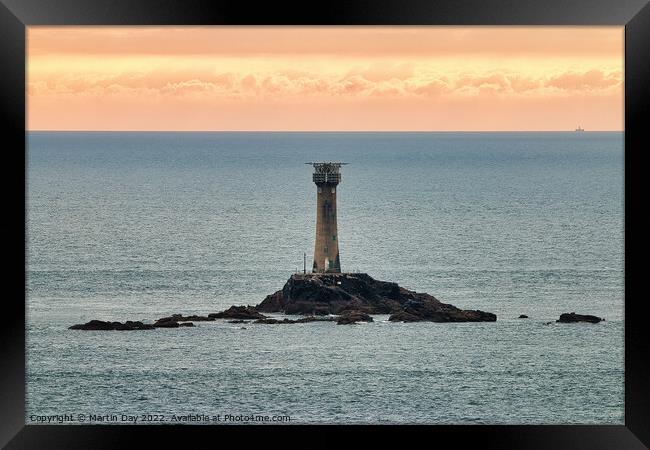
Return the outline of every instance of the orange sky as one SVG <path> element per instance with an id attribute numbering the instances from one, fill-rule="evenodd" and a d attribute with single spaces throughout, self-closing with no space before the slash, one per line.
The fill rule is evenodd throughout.
<path id="1" fill-rule="evenodd" d="M 27 128 L 31 130 L 347 130 L 397 131 L 572 130 L 579 124 L 587 130 L 623 130 L 623 27 L 209 27 L 29 27 L 27 33 Z"/>

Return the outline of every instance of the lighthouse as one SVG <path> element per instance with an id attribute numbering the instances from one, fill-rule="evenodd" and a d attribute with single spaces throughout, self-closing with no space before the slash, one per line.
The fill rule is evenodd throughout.
<path id="1" fill-rule="evenodd" d="M 312 273 L 341 273 L 338 242 L 337 223 L 337 208 L 336 195 L 337 187 L 341 180 L 340 167 L 347 163 L 337 162 L 308 162 L 314 167 L 313 181 L 317 186 L 316 238 Z"/>

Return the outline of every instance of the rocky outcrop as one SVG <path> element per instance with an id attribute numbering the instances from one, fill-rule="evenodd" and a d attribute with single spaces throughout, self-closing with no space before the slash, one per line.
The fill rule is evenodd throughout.
<path id="1" fill-rule="evenodd" d="M 285 324 L 306 323 L 320 321 L 333 321 L 337 319 L 334 317 L 320 317 L 309 316 L 295 320 L 286 318 L 282 319 L 268 318 L 255 320 L 253 323 L 258 324 Z"/>
<path id="2" fill-rule="evenodd" d="M 282 319 L 267 318 L 263 319 L 259 319 L 254 321 L 253 323 L 256 324 L 292 324 L 299 323 L 295 320 L 287 319 Z"/>
<path id="3" fill-rule="evenodd" d="M 413 322 L 418 321 L 445 322 L 473 322 L 496 321 L 496 315 L 492 313 L 475 310 L 462 310 L 452 305 L 442 303 L 433 297 L 427 294 L 419 294 L 425 297 L 409 300 L 403 305 L 403 309 L 389 317 L 389 321 Z"/>
<path id="4" fill-rule="evenodd" d="M 358 322 L 373 322 L 373 318 L 369 315 L 365 313 L 358 311 L 345 311 L 338 317 L 337 322 L 338 325 L 355 324 Z"/>
<path id="5" fill-rule="evenodd" d="M 158 319 L 157 322 L 164 322 L 171 321 L 184 322 L 207 321 L 213 321 L 216 319 L 211 317 L 195 315 L 185 316 L 181 314 L 172 314 L 171 316 Z"/>
<path id="6" fill-rule="evenodd" d="M 389 316 L 389 321 L 396 322 L 417 322 L 422 321 L 420 316 L 415 315 L 405 311 L 399 311 Z"/>
<path id="7" fill-rule="evenodd" d="M 69 329 L 74 330 L 117 330 L 121 331 L 142 330 L 147 330 L 152 329 L 155 327 L 138 321 L 126 321 L 125 323 L 94 320 L 92 320 L 84 324 L 78 324 L 70 326 Z"/>
<path id="8" fill-rule="evenodd" d="M 69 327 L 69 329 L 78 330 L 148 330 L 156 328 L 167 328 L 190 327 L 194 326 L 193 322 L 187 321 L 189 316 L 186 317 L 176 314 L 172 316 L 159 319 L 152 325 L 137 321 L 126 321 L 125 323 L 115 322 L 109 322 L 97 320 L 92 320 L 84 324 L 79 324 Z"/>
<path id="9" fill-rule="evenodd" d="M 161 318 L 155 321 L 153 325 L 154 328 L 168 328 L 189 327 L 194 327 L 193 321 L 214 321 L 214 318 L 210 318 L 206 316 L 201 316 L 195 315 L 185 316 L 181 314 L 173 314 L 170 316 Z"/>
<path id="10" fill-rule="evenodd" d="M 163 328 L 192 327 L 194 321 L 213 321 L 217 319 L 230 319 L 229 323 L 245 323 L 252 321 L 257 324 L 285 324 L 306 323 L 318 321 L 335 321 L 339 324 L 353 324 L 359 322 L 373 322 L 371 314 L 388 314 L 391 322 L 465 322 L 496 321 L 496 314 L 475 310 L 462 310 L 450 304 L 444 304 L 429 294 L 416 292 L 401 287 L 395 283 L 376 280 L 364 273 L 329 273 L 327 274 L 293 274 L 282 289 L 267 297 L 257 306 L 233 306 L 222 312 L 208 314 L 207 316 L 174 314 L 159 319 L 152 325 L 129 321 L 125 323 L 93 320 L 85 324 L 72 325 L 69 329 L 96 330 L 129 330 Z M 605 320 L 592 316 L 572 315 L 563 314 L 557 322 L 596 321 Z M 262 312 L 307 316 L 297 319 L 278 319 L 265 316 Z"/>
<path id="11" fill-rule="evenodd" d="M 522 314 L 517 318 L 521 319 L 525 319 L 529 318 L 529 316 L 524 314 Z"/>
<path id="12" fill-rule="evenodd" d="M 459 322 L 496 321 L 496 315 L 488 312 L 468 310 L 462 310 L 450 304 L 445 304 L 428 294 L 411 291 L 401 287 L 395 283 L 376 280 L 366 274 L 360 273 L 293 274 L 282 289 L 266 297 L 255 309 L 261 312 L 282 312 L 286 314 L 325 315 L 329 314 L 340 315 L 347 311 L 354 311 L 367 314 L 390 314 L 389 320 L 394 322 L 398 321 L 411 322 L 421 321 L 444 322 Z"/>
<path id="13" fill-rule="evenodd" d="M 164 317 L 162 318 L 157 320 L 153 325 L 154 327 L 159 328 L 177 328 L 180 326 L 178 321 L 171 317 Z"/>
<path id="14" fill-rule="evenodd" d="M 339 314 L 346 310 L 355 310 L 373 314 L 388 314 L 399 308 L 400 288 L 397 284 L 375 280 L 366 274 L 356 274 L 295 274 L 289 278 L 282 290 L 268 296 L 255 308 L 260 312 L 283 312 L 287 314 L 305 314 L 316 315 Z"/>
<path id="15" fill-rule="evenodd" d="M 561 314 L 559 319 L 555 321 L 558 323 L 574 323 L 579 322 L 598 323 L 606 319 L 598 317 L 597 316 L 576 314 L 574 311 L 570 313 L 565 313 Z"/>
<path id="16" fill-rule="evenodd" d="M 175 314 L 171 316 L 171 317 L 178 321 L 188 322 L 207 321 L 213 321 L 216 319 L 205 316 L 193 315 L 188 316 L 184 316 L 180 314 Z"/>
<path id="17" fill-rule="evenodd" d="M 284 291 L 280 290 L 266 297 L 260 304 L 255 307 L 257 311 L 268 312 L 278 312 L 284 310 L 284 299 L 283 292 Z"/>
<path id="18" fill-rule="evenodd" d="M 262 319 L 268 318 L 260 313 L 255 307 L 251 306 L 232 306 L 226 310 L 221 312 L 208 314 L 208 317 L 213 319 L 220 318 L 249 320 Z"/>

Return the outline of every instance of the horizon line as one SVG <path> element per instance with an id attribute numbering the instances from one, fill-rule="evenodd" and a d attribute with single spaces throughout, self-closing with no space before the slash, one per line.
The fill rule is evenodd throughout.
<path id="1" fill-rule="evenodd" d="M 89 130 L 77 129 L 73 130 L 61 129 L 26 129 L 25 132 L 79 132 L 100 133 L 104 132 L 139 133 L 151 132 L 164 133 L 198 133 L 202 132 L 225 133 L 500 133 L 524 133 L 537 132 L 541 133 L 550 132 L 568 132 L 572 133 L 607 132 L 624 132 L 624 129 L 602 130 L 583 130 L 579 131 L 567 129 L 547 130 L 208 130 L 204 129 L 190 130 L 129 130 L 118 129 L 102 130 Z"/>

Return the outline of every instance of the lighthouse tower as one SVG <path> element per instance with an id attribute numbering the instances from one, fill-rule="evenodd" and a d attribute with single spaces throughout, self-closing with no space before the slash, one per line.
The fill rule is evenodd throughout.
<path id="1" fill-rule="evenodd" d="M 317 208 L 316 235 L 312 273 L 341 273 L 338 243 L 337 222 L 337 211 L 336 194 L 337 186 L 341 180 L 340 167 L 347 163 L 337 162 L 308 162 L 314 167 L 313 180 L 317 187 Z"/>

